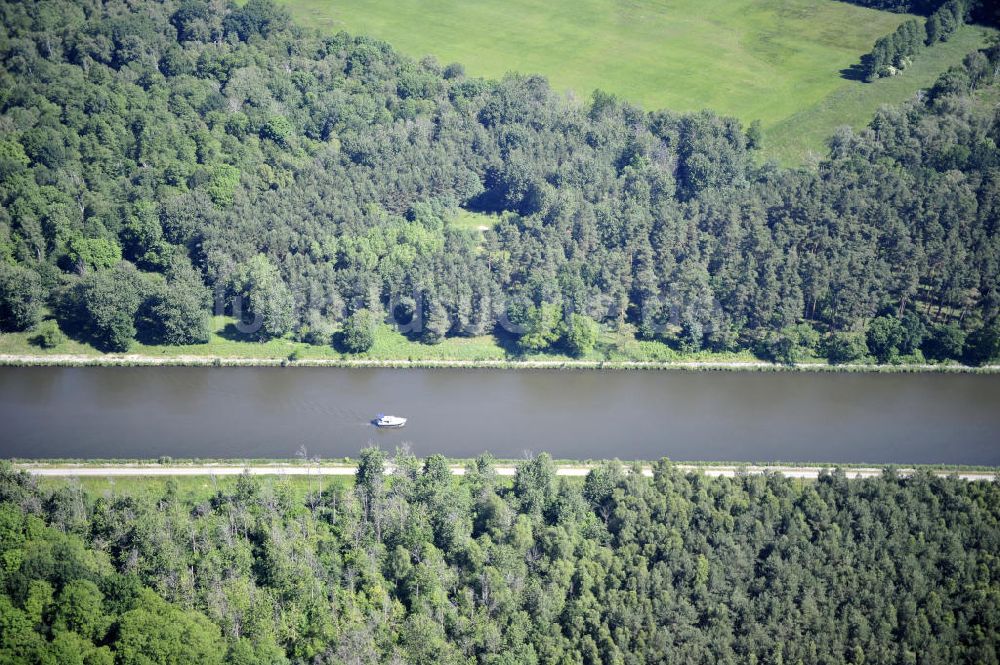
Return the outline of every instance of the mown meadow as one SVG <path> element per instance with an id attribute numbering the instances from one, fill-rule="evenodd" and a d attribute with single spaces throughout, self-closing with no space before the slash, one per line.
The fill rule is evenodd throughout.
<path id="1" fill-rule="evenodd" d="M 469 75 L 499 77 L 510 71 L 544 74 L 555 88 L 586 98 L 597 88 L 648 108 L 693 111 L 709 108 L 748 123 L 760 119 L 765 136 L 764 156 L 793 167 L 811 155 L 825 155 L 825 142 L 838 126 L 864 127 L 881 104 L 900 104 L 970 52 L 984 45 L 990 30 L 966 26 L 951 41 L 929 48 L 906 75 L 869 84 L 851 78 L 849 71 L 878 39 L 912 16 L 873 10 L 831 0 L 696 0 L 610 2 L 606 0 L 576 0 L 485 2 L 350 0 L 282 0 L 305 25 L 378 37 L 411 56 L 433 55 L 443 64 L 460 61 Z"/>

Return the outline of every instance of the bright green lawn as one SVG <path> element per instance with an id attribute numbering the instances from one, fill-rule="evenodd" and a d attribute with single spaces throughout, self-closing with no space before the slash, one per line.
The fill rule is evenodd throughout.
<path id="1" fill-rule="evenodd" d="M 449 220 L 449 224 L 457 228 L 465 230 L 481 232 L 493 227 L 499 221 L 499 216 L 469 211 L 464 209 L 459 209 L 455 217 Z"/>
<path id="2" fill-rule="evenodd" d="M 509 71 L 544 74 L 557 87 L 587 98 L 596 87 L 617 94 L 646 107 L 690 111 L 708 108 L 749 122 L 760 118 L 771 146 L 764 151 L 788 164 L 798 162 L 809 149 L 821 151 L 826 137 L 840 124 L 862 125 L 880 103 L 899 103 L 979 44 L 977 31 L 967 31 L 961 39 L 917 57 L 919 72 L 873 86 L 843 78 L 840 71 L 856 64 L 877 38 L 893 31 L 907 16 L 871 10 L 833 0 L 529 0 L 283 0 L 304 23 L 326 29 L 373 35 L 416 57 L 432 53 L 441 63 L 462 62 L 470 75 L 498 77 Z"/>

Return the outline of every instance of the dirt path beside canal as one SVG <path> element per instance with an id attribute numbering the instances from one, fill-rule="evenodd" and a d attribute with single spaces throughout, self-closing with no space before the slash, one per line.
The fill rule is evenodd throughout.
<path id="1" fill-rule="evenodd" d="M 255 475 L 297 475 L 343 476 L 355 474 L 356 467 L 348 465 L 331 465 L 309 466 L 301 464 L 258 464 L 247 466 L 231 464 L 175 465 L 147 464 L 65 464 L 21 463 L 14 466 L 37 476 L 56 477 L 171 476 L 232 476 L 246 472 Z M 780 466 L 690 465 L 678 464 L 676 468 L 687 473 L 701 473 L 708 477 L 735 477 L 741 474 L 775 473 L 789 478 L 816 479 L 824 471 L 835 467 L 801 466 Z M 938 470 L 932 472 L 939 477 L 955 476 L 968 481 L 992 481 L 998 478 L 998 472 Z M 876 477 L 884 473 L 880 467 L 849 467 L 844 469 L 846 477 L 853 479 Z M 585 465 L 558 465 L 555 472 L 557 476 L 586 476 L 592 467 Z M 501 465 L 494 468 L 499 476 L 514 476 L 516 468 L 510 465 Z M 452 465 L 451 470 L 454 475 L 464 475 L 464 467 Z M 898 474 L 903 476 L 913 474 L 913 469 L 897 469 Z M 652 476 L 651 467 L 642 467 L 642 474 Z"/>

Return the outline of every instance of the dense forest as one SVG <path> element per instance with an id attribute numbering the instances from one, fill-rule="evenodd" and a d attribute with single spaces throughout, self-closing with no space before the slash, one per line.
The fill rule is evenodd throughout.
<path id="1" fill-rule="evenodd" d="M 398 451 L 386 476 L 386 454 L 370 448 L 363 453 L 355 481 L 295 492 L 286 481 L 244 475 L 223 490 L 183 499 L 174 482 L 125 492 L 88 493 L 72 482 L 41 489 L 28 474 L 0 467 L 0 663 L 110 664 L 317 663 L 497 664 L 810 663 L 869 665 L 997 663 L 1000 635 L 1000 484 L 918 474 L 905 480 L 888 471 L 880 478 L 849 481 L 840 470 L 806 482 L 771 475 L 713 479 L 680 472 L 667 460 L 656 464 L 651 479 L 609 462 L 592 471 L 585 481 L 557 477 L 546 454 L 522 462 L 512 483 L 496 478 L 489 456 L 473 462 L 459 481 L 439 455 L 421 461 Z"/>
<path id="2" fill-rule="evenodd" d="M 47 311 L 58 319 L 39 326 L 38 344 L 56 344 L 64 332 L 108 350 L 125 350 L 134 339 L 175 345 L 204 341 L 213 305 L 246 321 L 247 334 L 263 339 L 288 335 L 323 345 L 339 330 L 348 351 L 365 351 L 372 323 L 392 318 L 423 342 L 506 330 L 522 351 L 587 351 L 601 326 L 667 342 L 685 351 L 750 349 L 783 362 L 811 352 L 839 361 L 907 356 L 985 362 L 1000 354 L 1000 238 L 1000 120 L 977 96 L 997 79 L 1000 46 L 973 54 L 912 103 L 880 111 L 865 132 L 840 131 L 831 138 L 829 157 L 805 170 L 782 170 L 757 158 L 760 132 L 707 111 L 688 115 L 641 109 L 598 91 L 586 103 L 554 91 L 538 76 L 510 75 L 497 82 L 466 77 L 461 65 L 410 59 L 367 37 L 326 36 L 298 27 L 271 1 L 167 0 L 160 2 L 30 0 L 0 3 L 0 330 L 32 329 Z M 487 232 L 465 231 L 453 222 L 462 209 L 487 214 Z"/>

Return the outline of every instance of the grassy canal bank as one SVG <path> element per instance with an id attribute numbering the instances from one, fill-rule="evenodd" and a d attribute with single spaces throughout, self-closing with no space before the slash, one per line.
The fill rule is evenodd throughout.
<path id="1" fill-rule="evenodd" d="M 278 483 L 294 496 L 301 499 L 312 493 L 335 486 L 346 488 L 353 487 L 356 461 L 348 458 L 309 463 L 298 460 L 255 459 L 249 460 L 174 460 L 161 457 L 161 460 L 138 459 L 124 460 L 14 460 L 13 468 L 29 472 L 40 486 L 55 489 L 69 485 L 100 495 L 162 494 L 169 491 L 194 500 L 206 500 L 219 493 L 232 491 L 241 476 L 247 473 Z M 840 469 L 847 478 L 856 480 L 879 477 L 889 469 L 904 478 L 920 471 L 939 477 L 955 477 L 971 482 L 996 482 L 1000 475 L 1000 468 L 962 465 L 912 465 L 904 467 L 880 467 L 869 465 L 796 463 L 680 462 L 674 465 L 677 470 L 710 478 L 734 478 L 744 475 L 774 474 L 804 482 L 815 481 L 821 474 Z M 554 474 L 573 482 L 582 482 L 588 473 L 601 462 L 593 461 L 554 460 Z M 500 484 L 511 485 L 518 465 L 525 460 L 496 460 L 494 468 Z M 646 461 L 623 463 L 627 471 L 637 469 L 645 476 L 653 476 L 653 465 Z M 473 460 L 449 459 L 449 466 L 455 476 L 463 476 Z M 390 463 L 386 473 L 393 471 Z"/>
<path id="2" fill-rule="evenodd" d="M 954 362 L 930 363 L 919 357 L 903 356 L 895 364 L 881 365 L 866 361 L 847 364 L 832 364 L 822 357 L 807 354 L 796 365 L 783 365 L 759 358 L 749 351 L 727 352 L 683 352 L 662 341 L 637 339 L 631 330 L 602 332 L 593 348 L 580 358 L 557 352 L 522 353 L 511 340 L 492 335 L 469 337 L 449 337 L 433 345 L 414 340 L 385 324 L 376 330 L 372 349 L 359 354 L 345 352 L 333 345 L 313 345 L 286 337 L 260 341 L 249 339 L 235 331 L 234 320 L 226 315 L 212 318 L 209 340 L 205 343 L 182 346 L 152 345 L 135 342 L 127 353 L 106 353 L 87 343 L 67 338 L 51 349 L 38 345 L 35 332 L 0 333 L 0 366 L 274 366 L 386 368 L 581 369 L 611 369 L 630 370 L 653 369 L 743 371 L 929 372 L 997 373 L 1000 366 L 971 367 Z"/>
<path id="3" fill-rule="evenodd" d="M 0 354 L 0 366 L 18 367 L 49 366 L 84 367 L 196 366 L 231 367 L 326 367 L 404 369 L 411 368 L 468 369 L 645 370 L 730 371 L 777 372 L 791 371 L 808 372 L 887 373 L 947 373 L 1000 374 L 1000 364 L 978 367 L 956 364 L 831 364 L 817 361 L 792 364 L 780 364 L 757 360 L 702 360 L 652 361 L 564 359 L 494 359 L 472 360 L 428 359 L 233 357 L 190 355 L 156 356 L 129 353 L 92 355 L 72 354 Z"/>
<path id="4" fill-rule="evenodd" d="M 239 333 L 231 316 L 212 317 L 209 338 L 206 343 L 175 346 L 133 343 L 127 353 L 106 353 L 90 344 L 66 337 L 51 349 L 41 346 L 34 331 L 0 333 L 0 366 L 131 367 L 135 366 L 302 367 L 455 368 L 480 369 L 613 369 L 628 370 L 655 369 L 743 371 L 930 372 L 1000 373 L 1000 365 L 972 367 L 954 362 L 929 363 L 919 356 L 902 356 L 892 365 L 876 365 L 873 359 L 846 364 L 831 364 L 826 358 L 806 353 L 796 365 L 784 365 L 759 358 L 749 351 L 718 352 L 708 351 L 684 352 L 660 340 L 639 340 L 629 326 L 619 331 L 603 330 L 590 352 L 578 357 L 556 352 L 523 353 L 512 340 L 489 334 L 476 337 L 447 337 L 437 344 L 423 344 L 384 324 L 376 329 L 373 347 L 364 353 L 349 353 L 333 345 L 316 345 L 294 340 L 289 336 L 259 342 Z"/>

